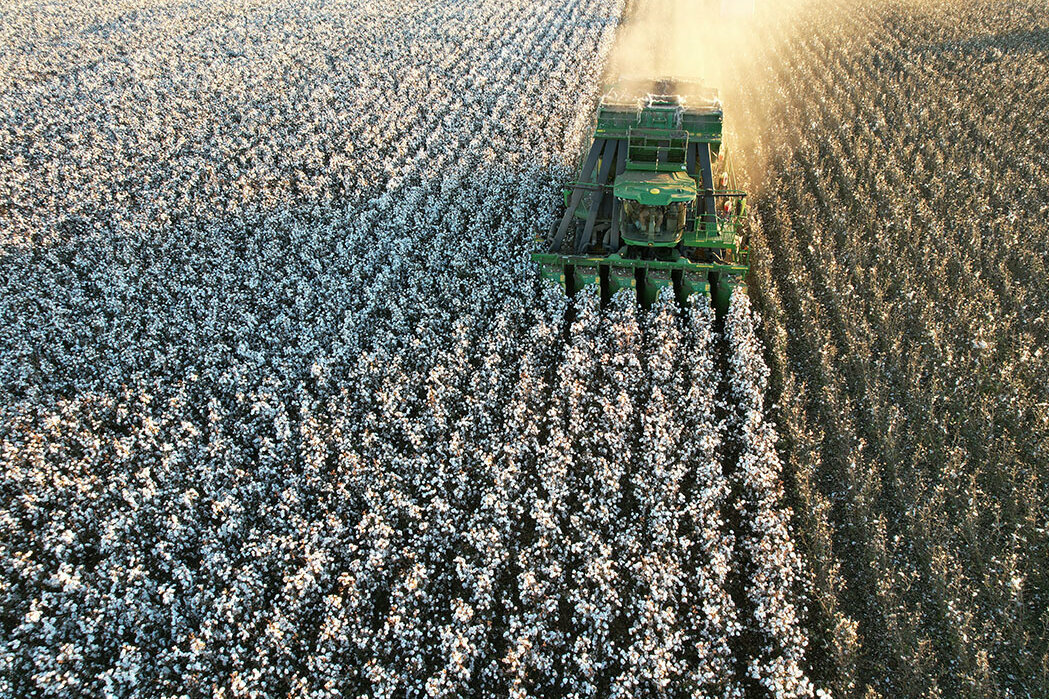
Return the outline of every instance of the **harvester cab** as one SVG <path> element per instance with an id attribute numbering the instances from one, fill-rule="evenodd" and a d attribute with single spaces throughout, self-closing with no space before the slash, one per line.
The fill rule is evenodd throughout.
<path id="1" fill-rule="evenodd" d="M 606 93 L 599 104 L 593 141 L 582 162 L 577 179 L 565 188 L 565 209 L 543 242 L 545 249 L 533 255 L 544 278 L 559 283 L 568 295 L 589 284 L 598 287 L 604 302 L 621 289 L 632 289 L 641 305 L 650 305 L 664 288 L 672 288 L 682 304 L 697 294 L 709 296 L 720 313 L 725 311 L 732 289 L 743 286 L 748 267 L 743 236 L 744 193 L 734 188 L 732 173 L 721 141 L 722 111 L 716 92 L 692 83 L 664 79 L 657 84 L 657 93 L 639 89 L 639 85 L 618 84 Z M 671 90 L 680 87 L 683 95 Z"/>
<path id="2" fill-rule="evenodd" d="M 696 182 L 683 173 L 649 173 L 637 171 L 627 171 L 615 181 L 613 195 L 623 208 L 621 235 L 626 244 L 668 247 L 676 246 L 681 242 L 689 209 L 694 207 L 697 194 Z"/>

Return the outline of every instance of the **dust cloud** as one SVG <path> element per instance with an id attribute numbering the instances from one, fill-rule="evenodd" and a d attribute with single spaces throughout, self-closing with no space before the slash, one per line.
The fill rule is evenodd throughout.
<path id="1" fill-rule="evenodd" d="M 754 192 L 760 187 L 761 159 L 755 146 L 763 130 L 762 106 L 767 104 L 760 86 L 770 84 L 765 80 L 755 80 L 756 76 L 766 72 L 776 53 L 774 49 L 797 25 L 796 6 L 821 2 L 816 0 L 629 0 L 604 77 L 605 85 L 647 86 L 649 92 L 659 92 L 666 78 L 674 85 L 673 92 L 689 97 L 689 84 L 717 88 L 725 113 L 726 146 L 734 152 L 740 184 Z"/>
<path id="2" fill-rule="evenodd" d="M 621 27 L 606 73 L 606 82 L 649 80 L 654 87 L 659 78 L 683 78 L 722 90 L 731 83 L 732 64 L 742 59 L 748 24 L 747 12 L 722 12 L 722 0 L 636 0 L 627 7 L 627 19 Z M 739 7 L 741 3 L 731 0 L 724 0 L 726 7 Z"/>

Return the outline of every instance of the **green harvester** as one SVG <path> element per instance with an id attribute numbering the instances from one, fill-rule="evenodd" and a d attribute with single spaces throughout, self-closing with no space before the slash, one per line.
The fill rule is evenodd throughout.
<path id="1" fill-rule="evenodd" d="M 544 251 L 532 255 L 544 278 L 558 283 L 569 296 L 585 286 L 598 286 L 604 303 L 621 289 L 630 289 L 644 307 L 651 306 L 663 288 L 672 288 L 679 302 L 686 305 L 693 295 L 709 296 L 718 312 L 725 313 L 733 288 L 744 287 L 748 266 L 744 237 L 745 193 L 735 188 L 733 171 L 722 143 L 723 111 L 716 91 L 691 82 L 668 79 L 654 83 L 620 82 L 607 91 L 599 104 L 593 142 L 583 161 L 576 181 L 564 188 L 565 210 L 542 243 Z"/>

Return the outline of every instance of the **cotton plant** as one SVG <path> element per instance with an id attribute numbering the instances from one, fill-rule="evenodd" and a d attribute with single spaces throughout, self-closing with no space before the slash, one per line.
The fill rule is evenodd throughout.
<path id="1" fill-rule="evenodd" d="M 801 622 L 797 591 L 801 583 L 802 564 L 791 537 L 790 510 L 783 505 L 784 493 L 781 478 L 782 466 L 775 448 L 776 434 L 765 413 L 764 399 L 769 373 L 756 332 L 757 318 L 745 293 L 737 289 L 732 295 L 724 328 L 730 349 L 728 381 L 735 408 L 732 427 L 741 448 L 735 476 L 741 491 L 740 510 L 746 524 L 740 542 L 748 555 L 750 574 L 744 583 L 753 618 L 747 621 L 762 639 L 759 652 L 751 658 L 747 669 L 748 675 L 776 697 L 814 696 L 814 688 L 806 673 L 804 653 L 809 639 Z"/>

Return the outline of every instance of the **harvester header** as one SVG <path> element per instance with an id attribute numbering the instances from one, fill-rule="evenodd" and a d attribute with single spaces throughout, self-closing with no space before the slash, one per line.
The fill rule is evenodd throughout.
<path id="1" fill-rule="evenodd" d="M 589 284 L 599 287 L 603 301 L 622 289 L 634 289 L 640 304 L 651 305 L 663 287 L 672 287 L 679 301 L 685 304 L 696 293 L 711 297 L 717 310 L 724 312 L 733 288 L 743 286 L 748 267 L 743 235 L 745 192 L 735 189 L 733 172 L 722 144 L 723 109 L 714 90 L 681 80 L 662 80 L 651 91 L 638 83 L 619 83 L 607 91 L 598 108 L 592 144 L 583 159 L 576 181 L 564 188 L 565 209 L 543 242 L 545 251 L 533 254 L 544 278 L 559 283 L 568 295 Z"/>

